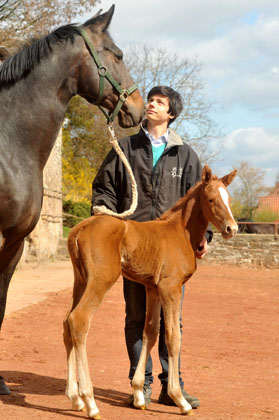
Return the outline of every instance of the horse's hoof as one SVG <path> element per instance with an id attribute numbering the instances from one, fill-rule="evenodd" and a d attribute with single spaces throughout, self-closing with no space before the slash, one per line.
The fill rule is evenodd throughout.
<path id="1" fill-rule="evenodd" d="M 0 395 L 10 395 L 11 393 L 10 389 L 8 387 L 5 382 L 3 377 L 1 375 L 0 378 Z"/>
<path id="2" fill-rule="evenodd" d="M 98 413 L 92 418 L 95 420 L 100 420 L 101 419 L 101 415 Z"/>

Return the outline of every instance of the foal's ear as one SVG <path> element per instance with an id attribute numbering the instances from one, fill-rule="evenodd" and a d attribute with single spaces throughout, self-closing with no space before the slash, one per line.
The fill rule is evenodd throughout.
<path id="1" fill-rule="evenodd" d="M 202 181 L 206 184 L 208 184 L 210 181 L 212 177 L 212 172 L 208 165 L 205 165 L 202 172 Z"/>
<path id="2" fill-rule="evenodd" d="M 0 46 L 0 61 L 3 61 L 10 56 L 10 52 L 3 46 Z"/>
<path id="3" fill-rule="evenodd" d="M 110 9 L 105 13 L 101 14 L 101 10 L 92 18 L 86 22 L 85 22 L 84 26 L 87 26 L 94 25 L 94 31 L 101 32 L 105 32 L 109 26 L 114 13 L 115 5 L 112 5 Z"/>
<path id="4" fill-rule="evenodd" d="M 234 179 L 237 173 L 237 169 L 234 170 L 230 173 L 227 175 L 226 175 L 219 180 L 226 186 L 230 185 L 231 183 Z"/>

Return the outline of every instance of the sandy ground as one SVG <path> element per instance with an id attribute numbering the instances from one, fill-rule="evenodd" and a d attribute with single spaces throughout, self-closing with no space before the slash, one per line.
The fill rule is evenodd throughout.
<path id="1" fill-rule="evenodd" d="M 196 420 L 279 420 L 279 331 L 278 327 L 279 311 L 278 299 L 279 270 L 251 269 L 202 265 L 187 285 L 182 314 L 183 322 L 183 333 L 181 357 L 182 370 L 186 391 L 200 398 L 201 406 L 194 412 Z M 72 271 L 70 261 L 62 261 L 45 265 L 31 266 L 16 272 L 9 291 L 7 313 L 0 337 L 0 369 L 12 391 L 11 396 L 0 396 L 0 420 L 55 419 L 86 418 L 85 414 L 71 411 L 70 403 L 64 395 L 66 380 L 66 362 L 62 336 L 62 322 L 71 299 Z M 108 294 L 93 321 L 88 340 L 88 354 L 97 405 L 104 420 L 148 419 L 159 418 L 163 420 L 181 418 L 178 408 L 161 406 L 156 403 L 161 388 L 157 376 L 160 372 L 156 348 L 152 350 L 155 378 L 153 389 L 152 402 L 145 411 L 138 411 L 126 406 L 127 397 L 131 391 L 127 377 L 128 363 L 124 339 L 124 304 L 122 294 L 122 284 L 119 280 Z"/>

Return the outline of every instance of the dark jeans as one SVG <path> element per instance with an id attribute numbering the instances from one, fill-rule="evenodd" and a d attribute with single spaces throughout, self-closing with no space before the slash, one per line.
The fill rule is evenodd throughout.
<path id="1" fill-rule="evenodd" d="M 142 347 L 142 338 L 145 321 L 146 305 L 146 298 L 145 287 L 141 284 L 123 278 L 123 282 L 124 296 L 126 305 L 125 336 L 127 349 L 130 362 L 129 379 L 132 380 L 138 363 Z M 161 310 L 158 350 L 162 371 L 158 376 L 163 387 L 167 389 L 168 371 L 168 353 L 165 341 L 165 328 L 163 315 L 163 311 Z M 145 385 L 149 385 L 153 383 L 152 366 L 152 360 L 149 354 L 145 372 Z M 179 359 L 179 379 L 182 389 L 184 384 L 181 378 L 180 367 L 180 356 Z M 180 330 L 182 334 L 181 313 L 181 308 L 180 311 Z M 183 300 L 184 292 L 184 287 L 183 285 L 181 305 Z"/>

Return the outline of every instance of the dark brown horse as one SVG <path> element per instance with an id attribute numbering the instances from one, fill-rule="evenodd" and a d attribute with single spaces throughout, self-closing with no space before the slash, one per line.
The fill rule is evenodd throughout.
<path id="1" fill-rule="evenodd" d="M 265 222 L 259 223 L 253 222 L 250 220 L 243 219 L 239 219 L 238 222 L 238 231 L 239 233 L 258 234 L 276 234 L 274 223 L 263 223 Z"/>
<path id="2" fill-rule="evenodd" d="M 205 234 L 209 222 L 213 223 L 225 239 L 231 238 L 237 231 L 237 226 L 230 209 L 226 186 L 230 184 L 236 175 L 236 170 L 220 179 L 213 175 L 209 167 L 205 166 L 202 176 L 202 181 L 195 186 L 168 211 L 155 221 L 141 222 L 122 220 L 112 216 L 96 215 L 82 222 L 72 229 L 68 241 L 69 249 L 74 271 L 73 301 L 64 323 L 64 340 L 67 352 L 68 376 L 66 394 L 71 400 L 74 409 L 81 410 L 85 407 L 90 418 L 100 419 L 99 411 L 95 403 L 86 352 L 86 340 L 92 316 L 101 303 L 104 296 L 121 274 L 131 280 L 145 285 L 147 301 L 146 318 L 143 336 L 143 345 L 138 365 L 132 383 L 134 390 L 134 407 L 145 408 L 145 402 L 142 390 L 144 385 L 145 367 L 151 349 L 154 345 L 158 334 L 161 305 L 164 315 L 169 362 L 168 391 L 170 396 L 180 408 L 182 414 L 190 414 L 192 407 L 183 397 L 179 383 L 179 374 L 178 357 L 180 350 L 180 338 L 179 316 L 183 284 L 192 276 L 196 269 L 195 251 Z M 77 383 L 76 366 L 78 374 Z"/>
<path id="3" fill-rule="evenodd" d="M 133 83 L 123 63 L 121 50 L 114 44 L 107 30 L 114 12 L 114 6 L 104 14 L 98 14 L 81 26 L 67 25 L 59 28 L 45 37 L 34 42 L 15 55 L 5 59 L 0 66 L 0 240 L 0 327 L 3 320 L 5 310 L 8 287 L 15 268 L 22 254 L 24 239 L 35 227 L 41 211 L 43 192 L 43 170 L 63 121 L 69 100 L 77 93 L 90 102 L 100 105 L 112 113 L 123 104 L 118 115 L 119 122 L 122 127 L 137 126 L 141 120 L 143 111 L 143 101 L 136 87 L 129 89 Z M 9 392 L 0 377 L 0 394 Z"/>

